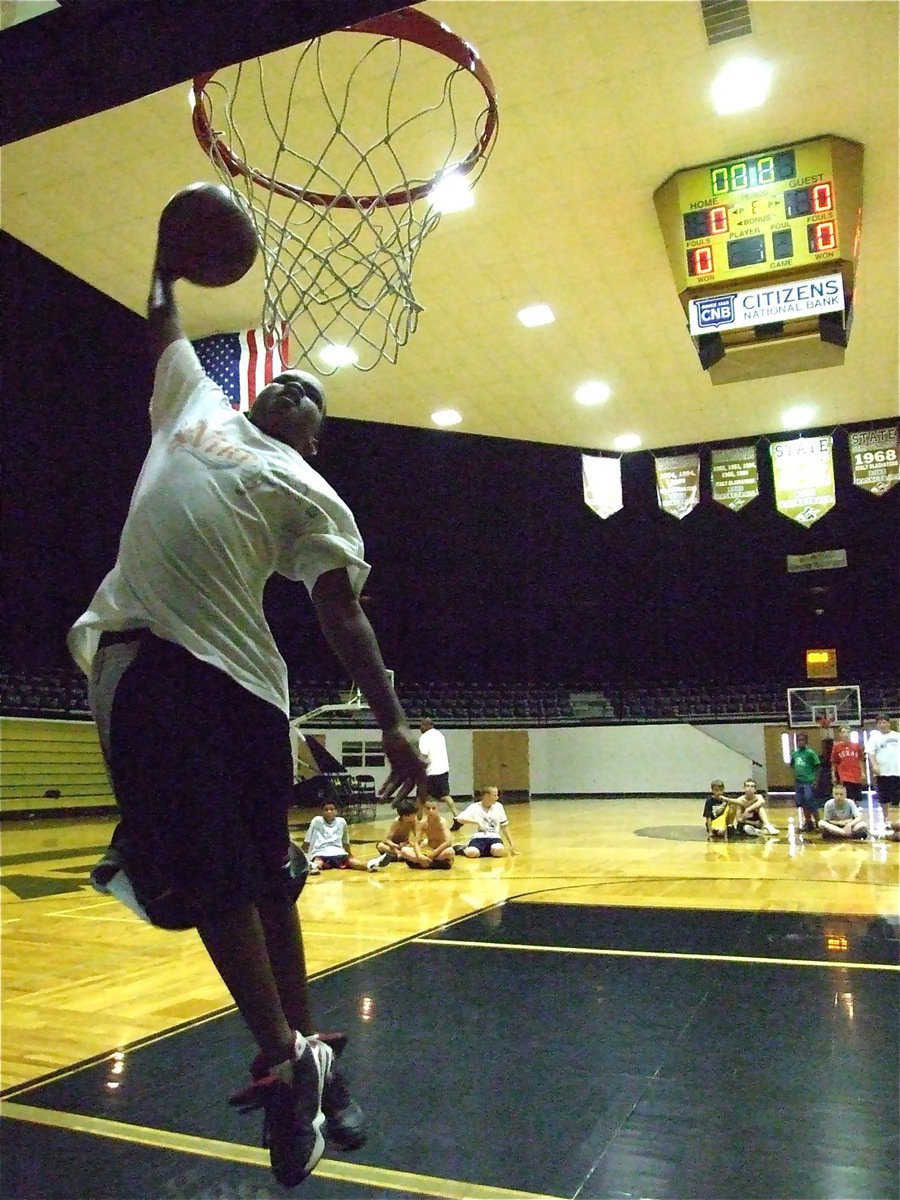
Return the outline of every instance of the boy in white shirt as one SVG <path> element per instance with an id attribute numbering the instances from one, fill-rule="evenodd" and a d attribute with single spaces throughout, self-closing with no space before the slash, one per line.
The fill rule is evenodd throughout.
<path id="1" fill-rule="evenodd" d="M 321 815 L 316 815 L 310 822 L 302 848 L 309 858 L 311 874 L 320 874 L 323 870 L 336 869 L 368 870 L 367 864 L 353 856 L 351 852 L 347 822 L 344 818 L 337 815 L 337 805 L 332 801 L 325 801 Z"/>
<path id="2" fill-rule="evenodd" d="M 877 789 L 878 801 L 882 808 L 885 826 L 890 826 L 889 806 L 900 804 L 900 733 L 893 729 L 889 718 L 884 714 L 879 714 L 876 719 L 874 728 L 867 740 L 867 751 L 872 777 Z"/>
<path id="3" fill-rule="evenodd" d="M 516 853 L 508 827 L 509 823 L 504 807 L 499 801 L 499 790 L 494 786 L 476 789 L 476 800 L 459 813 L 457 819 L 461 825 L 473 825 L 477 830 L 462 853 L 468 858 L 489 857 L 502 857 Z"/>

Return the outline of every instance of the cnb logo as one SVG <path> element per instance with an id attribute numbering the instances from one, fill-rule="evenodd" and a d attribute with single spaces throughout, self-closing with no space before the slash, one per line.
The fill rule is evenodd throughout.
<path id="1" fill-rule="evenodd" d="M 736 297 L 736 293 L 726 295 L 701 299 L 693 301 L 697 323 L 701 329 L 714 328 L 734 322 L 735 314 L 734 301 Z"/>

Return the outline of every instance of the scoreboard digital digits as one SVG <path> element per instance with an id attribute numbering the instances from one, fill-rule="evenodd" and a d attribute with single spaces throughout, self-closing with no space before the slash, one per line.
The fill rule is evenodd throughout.
<path id="1" fill-rule="evenodd" d="M 796 172 L 796 158 L 794 149 L 784 151 L 755 155 L 723 164 L 719 164 L 710 168 L 711 190 L 714 196 L 736 193 L 793 178 Z"/>
<path id="2" fill-rule="evenodd" d="M 722 283 L 731 287 L 760 276 L 784 272 L 807 274 L 813 269 L 855 260 L 862 200 L 862 146 L 846 139 L 828 135 L 793 144 L 745 154 L 677 172 L 658 189 L 654 197 L 679 295 L 701 288 L 713 293 Z"/>

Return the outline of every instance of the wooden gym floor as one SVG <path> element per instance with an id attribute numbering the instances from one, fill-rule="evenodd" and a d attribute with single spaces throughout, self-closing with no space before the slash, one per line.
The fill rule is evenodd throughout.
<path id="1" fill-rule="evenodd" d="M 348 1029 L 347 1069 L 372 1126 L 368 1144 L 350 1155 L 330 1152 L 298 1193 L 314 1199 L 356 1197 L 686 1197 L 877 1198 L 898 1195 L 898 844 L 775 841 L 707 842 L 697 801 L 572 799 L 510 807 L 517 857 L 492 861 L 456 860 L 451 872 L 420 873 L 398 864 L 376 874 L 333 872 L 310 880 L 300 901 L 317 1013 L 322 1027 Z M 149 928 L 88 886 L 88 873 L 113 828 L 108 820 L 4 824 L 2 855 L 3 938 L 2 1187 L 5 1200 L 263 1199 L 288 1194 L 269 1175 L 257 1117 L 239 1117 L 224 1101 L 245 1080 L 251 1042 L 193 933 L 168 934 Z M 385 807 L 376 821 L 350 830 L 358 855 L 367 857 L 389 818 Z"/>

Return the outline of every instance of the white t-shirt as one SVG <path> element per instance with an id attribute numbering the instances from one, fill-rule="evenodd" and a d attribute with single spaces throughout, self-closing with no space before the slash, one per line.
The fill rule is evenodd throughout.
<path id="1" fill-rule="evenodd" d="M 826 821 L 838 821 L 855 820 L 860 816 L 858 807 L 853 800 L 846 796 L 842 807 L 838 809 L 836 800 L 832 798 L 826 801 L 823 811 L 823 816 Z"/>
<path id="2" fill-rule="evenodd" d="M 500 827 L 509 824 L 502 802 L 496 801 L 486 810 L 480 802 L 476 801 L 467 806 L 459 815 L 457 819 L 465 821 L 472 820 L 478 820 L 478 832 L 472 836 L 479 837 L 500 837 Z"/>
<path id="3" fill-rule="evenodd" d="M 310 859 L 317 857 L 335 857 L 347 854 L 344 844 L 344 838 L 347 827 L 346 819 L 337 816 L 330 824 L 320 815 L 316 815 L 310 822 L 305 840 L 308 844 L 308 855 Z"/>
<path id="4" fill-rule="evenodd" d="M 287 670 L 265 618 L 262 603 L 264 586 L 273 573 L 304 583 L 310 593 L 321 573 L 344 566 L 358 596 L 368 573 L 363 543 L 351 511 L 326 481 L 293 449 L 257 429 L 245 416 L 231 408 L 219 387 L 206 376 L 189 341 L 180 339 L 167 347 L 159 360 L 150 407 L 151 445 L 134 489 L 115 564 L 68 635 L 69 649 L 87 675 L 103 630 L 120 631 L 144 627 L 230 674 L 240 685 L 288 713 Z"/>
<path id="5" fill-rule="evenodd" d="M 900 775 L 900 733 L 890 730 L 886 733 L 876 730 L 869 734 L 866 751 L 873 757 L 881 775 L 895 776 Z"/>
<path id="6" fill-rule="evenodd" d="M 419 752 L 426 760 L 426 775 L 431 776 L 449 773 L 449 762 L 445 736 L 434 727 L 421 733 L 418 743 Z"/>

